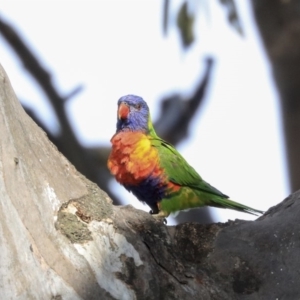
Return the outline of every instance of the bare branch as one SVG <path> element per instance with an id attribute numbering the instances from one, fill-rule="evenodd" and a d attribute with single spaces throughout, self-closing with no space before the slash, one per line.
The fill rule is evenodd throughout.
<path id="1" fill-rule="evenodd" d="M 79 146 L 77 139 L 72 129 L 66 114 L 64 103 L 64 97 L 61 97 L 56 89 L 53 85 L 51 75 L 39 61 L 28 46 L 19 35 L 15 29 L 1 18 L 0 19 L 0 32 L 7 42 L 11 47 L 23 64 L 25 68 L 28 72 L 35 80 L 42 89 L 48 98 L 50 103 L 53 107 L 58 118 L 61 132 L 60 134 L 63 139 L 72 147 L 78 148 Z M 72 155 L 68 157 L 72 162 Z"/>
<path id="2" fill-rule="evenodd" d="M 161 108 L 161 112 L 160 116 L 158 120 L 155 124 L 155 128 L 160 136 L 167 141 L 175 145 L 176 144 L 188 136 L 188 129 L 191 121 L 195 114 L 201 106 L 202 103 L 204 102 L 206 89 L 208 87 L 212 72 L 213 60 L 211 57 L 206 60 L 206 69 L 205 73 L 192 97 L 187 99 L 183 99 L 181 95 L 177 94 L 162 100 Z"/>

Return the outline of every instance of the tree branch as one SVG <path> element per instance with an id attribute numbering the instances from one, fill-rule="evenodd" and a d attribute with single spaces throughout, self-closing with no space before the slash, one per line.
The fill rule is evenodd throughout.
<path id="1" fill-rule="evenodd" d="M 299 295 L 298 281 L 300 264 L 299 256 L 300 246 L 299 231 L 300 193 L 295 193 L 256 221 L 236 221 L 223 224 L 202 225 L 193 223 L 187 223 L 172 227 L 168 227 L 154 219 L 150 214 L 129 207 L 113 207 L 108 196 L 95 185 L 78 173 L 47 139 L 45 135 L 26 114 L 17 100 L 4 71 L 0 67 L 0 227 L 2 242 L 0 246 L 0 276 L 4 284 L 0 285 L 0 293 L 3 299 L 13 299 L 17 294 L 20 299 L 172 299 L 297 299 Z"/>
<path id="2" fill-rule="evenodd" d="M 300 126 L 300 104 L 299 100 L 300 90 L 300 20 L 299 1 L 263 0 L 252 0 L 253 11 L 266 51 L 271 63 L 274 78 L 279 94 L 286 149 L 286 155 L 288 167 L 291 191 L 297 191 L 300 187 L 300 142 L 299 138 Z"/>

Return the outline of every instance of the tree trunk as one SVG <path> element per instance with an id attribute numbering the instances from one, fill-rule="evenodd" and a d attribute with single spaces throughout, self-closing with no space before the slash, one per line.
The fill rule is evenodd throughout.
<path id="1" fill-rule="evenodd" d="M 25 113 L 15 96 L 5 72 L 0 68 L 0 228 L 0 291 L 1 299 L 190 299 L 299 299 L 300 208 L 299 193 L 295 194 L 254 222 L 236 220 L 225 224 L 202 225 L 194 223 L 186 223 L 171 228 L 155 220 L 151 215 L 128 206 L 115 208 L 106 194 L 76 171 Z"/>
<path id="2" fill-rule="evenodd" d="M 270 60 L 275 81 L 279 94 L 284 134 L 285 138 L 287 162 L 290 180 L 290 187 L 292 191 L 300 190 L 300 141 L 299 137 L 300 127 L 300 3 L 296 0 L 252 0 L 252 5 L 255 18 L 268 56 Z"/>

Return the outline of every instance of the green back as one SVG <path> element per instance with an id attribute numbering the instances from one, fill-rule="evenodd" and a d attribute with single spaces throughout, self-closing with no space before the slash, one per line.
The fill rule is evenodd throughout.
<path id="1" fill-rule="evenodd" d="M 148 137 L 153 147 L 157 149 L 161 167 L 165 170 L 165 173 L 170 181 L 181 186 L 182 187 L 179 192 L 172 195 L 172 202 L 167 199 L 162 199 L 161 204 L 161 209 L 167 213 L 166 216 L 170 213 L 180 210 L 207 205 L 224 208 L 228 208 L 256 215 L 264 212 L 228 199 L 229 197 L 218 190 L 203 180 L 197 172 L 187 162 L 173 146 L 165 141 L 158 137 L 153 127 L 151 120 L 149 115 L 148 125 L 149 127 Z"/>
<path id="2" fill-rule="evenodd" d="M 150 136 L 151 145 L 157 149 L 160 160 L 161 167 L 164 169 L 170 181 L 179 185 L 189 187 L 193 189 L 208 193 L 226 198 L 228 197 L 208 183 L 203 180 L 193 167 L 190 166 L 187 162 L 173 146 L 165 141 L 161 139 L 157 136 Z"/>

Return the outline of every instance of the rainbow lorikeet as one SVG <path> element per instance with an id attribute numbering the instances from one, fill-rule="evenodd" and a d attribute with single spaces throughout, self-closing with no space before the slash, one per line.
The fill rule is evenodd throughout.
<path id="1" fill-rule="evenodd" d="M 117 123 L 117 127 L 115 135 L 111 138 L 112 148 L 108 161 L 108 167 L 111 173 L 115 176 L 116 180 L 137 197 L 141 201 L 147 204 L 151 209 L 150 213 L 160 218 L 165 218 L 171 213 L 182 210 L 204 206 L 212 206 L 222 208 L 228 208 L 256 215 L 263 212 L 233 201 L 227 196 L 203 180 L 197 172 L 187 162 L 172 145 L 157 136 L 151 121 L 148 105 L 141 97 L 133 95 L 128 95 L 120 98 L 118 102 Z"/>

